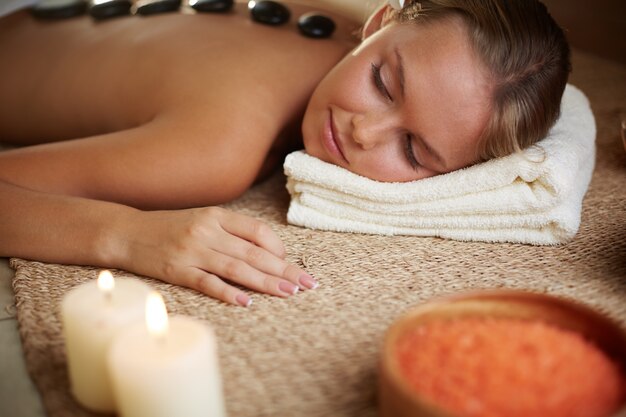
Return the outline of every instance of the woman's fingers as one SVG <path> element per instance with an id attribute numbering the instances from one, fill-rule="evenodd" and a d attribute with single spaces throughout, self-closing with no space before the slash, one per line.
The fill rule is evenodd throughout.
<path id="1" fill-rule="evenodd" d="M 288 280 L 261 271 L 242 260 L 224 254 L 213 250 L 206 258 L 207 260 L 206 266 L 200 268 L 208 270 L 220 277 L 259 292 L 283 297 L 287 297 L 295 294 L 300 290 L 298 286 Z"/>
<path id="2" fill-rule="evenodd" d="M 221 226 L 227 234 L 219 243 L 220 247 L 219 251 L 241 260 L 265 273 L 288 280 L 302 290 L 316 288 L 318 284 L 312 276 L 294 265 L 284 261 L 285 251 L 282 241 L 267 224 L 251 217 L 224 210 L 219 212 Z"/>
<path id="3" fill-rule="evenodd" d="M 232 235 L 226 235 L 220 241 L 220 251 L 246 263 L 259 271 L 269 275 L 287 280 L 302 290 L 317 288 L 317 282 L 307 273 L 303 270 L 279 257 L 263 248 Z"/>
<path id="4" fill-rule="evenodd" d="M 209 296 L 230 304 L 239 305 L 245 307 L 249 307 L 253 300 L 244 292 L 225 282 L 215 275 L 193 267 L 188 267 L 182 278 L 180 284 L 186 286 Z"/>
<path id="5" fill-rule="evenodd" d="M 225 210 L 220 211 L 220 224 L 225 231 L 241 238 L 267 250 L 276 256 L 281 258 L 285 258 L 285 249 L 281 240 L 267 224 L 263 222 L 248 216 Z"/>

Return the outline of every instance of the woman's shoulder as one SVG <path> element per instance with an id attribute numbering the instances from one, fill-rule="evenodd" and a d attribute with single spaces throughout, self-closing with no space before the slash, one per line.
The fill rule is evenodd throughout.
<path id="1" fill-rule="evenodd" d="M 179 17 L 171 23 L 176 29 L 170 29 L 171 35 L 162 39 L 163 44 L 152 52 L 163 55 L 163 48 L 172 50 L 163 66 L 169 75 L 168 102 L 176 106 L 182 102 L 195 103 L 197 111 L 210 111 L 214 117 L 243 118 L 247 120 L 256 116 L 285 114 L 289 119 L 302 110 L 317 84 L 354 46 L 354 30 L 358 23 L 335 14 L 332 19 L 337 19 L 337 33 L 329 39 L 314 39 L 303 36 L 297 31 L 297 18 L 312 8 L 293 5 L 290 23 L 275 27 L 254 23 L 248 16 L 248 11 L 239 9 L 229 16 L 218 16 L 199 14 Z M 153 40 L 150 45 L 161 43 Z"/>

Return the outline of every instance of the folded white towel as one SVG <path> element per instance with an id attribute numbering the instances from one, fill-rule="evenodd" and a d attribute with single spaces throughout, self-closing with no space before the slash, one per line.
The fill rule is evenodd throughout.
<path id="1" fill-rule="evenodd" d="M 287 156 L 284 166 L 291 201 L 287 216 L 289 223 L 315 229 L 391 235 L 435 236 L 469 241 L 512 242 L 542 245 L 563 243 L 573 237 L 579 228 L 582 202 L 591 178 L 595 162 L 595 121 L 587 99 L 575 86 L 567 85 L 561 107 L 561 116 L 546 138 L 523 152 L 492 160 L 450 173 L 407 183 L 385 183 L 366 178 L 298 151 Z"/>

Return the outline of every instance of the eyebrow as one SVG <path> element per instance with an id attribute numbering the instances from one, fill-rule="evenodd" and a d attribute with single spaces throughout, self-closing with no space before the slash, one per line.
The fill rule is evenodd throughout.
<path id="1" fill-rule="evenodd" d="M 394 51 L 397 61 L 396 70 L 397 74 L 396 74 L 399 82 L 400 92 L 403 99 L 405 98 L 405 83 L 404 70 L 403 59 L 397 47 Z M 441 155 L 431 148 L 421 135 L 415 135 L 416 138 L 422 145 L 431 156 L 443 167 L 447 169 L 447 166 Z"/>

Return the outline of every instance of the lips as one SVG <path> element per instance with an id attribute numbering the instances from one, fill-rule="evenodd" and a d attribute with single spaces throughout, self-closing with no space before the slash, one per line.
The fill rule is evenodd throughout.
<path id="1" fill-rule="evenodd" d="M 333 117 L 332 110 L 329 110 L 328 120 L 327 121 L 323 141 L 324 145 L 329 153 L 340 159 L 346 163 L 348 162 L 341 148 L 340 138 L 337 132 Z"/>

